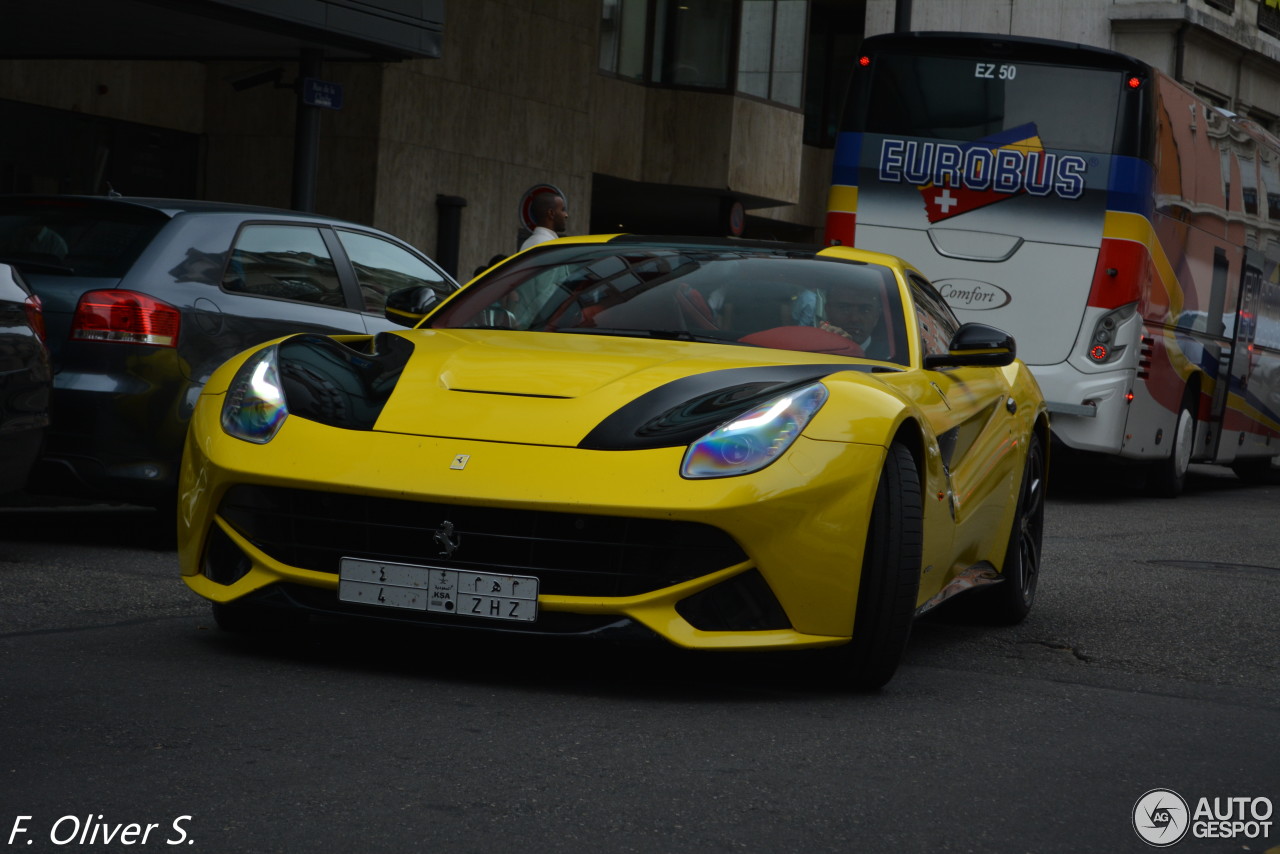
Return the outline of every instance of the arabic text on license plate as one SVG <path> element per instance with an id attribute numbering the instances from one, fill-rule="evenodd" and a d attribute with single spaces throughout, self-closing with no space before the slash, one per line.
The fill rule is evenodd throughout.
<path id="1" fill-rule="evenodd" d="M 345 602 L 505 620 L 533 621 L 537 614 L 538 579 L 534 577 L 506 575 L 359 559 L 346 557 L 340 563 L 338 598 Z"/>

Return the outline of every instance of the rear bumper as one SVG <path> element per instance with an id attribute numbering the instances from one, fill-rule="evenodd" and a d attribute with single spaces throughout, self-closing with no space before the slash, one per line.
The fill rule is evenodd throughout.
<path id="1" fill-rule="evenodd" d="M 65 367 L 55 375 L 50 420 L 43 454 L 31 476 L 30 491 L 158 506 L 171 505 L 175 498 L 183 442 L 193 402 L 198 393 L 181 374 L 177 352 L 155 348 L 133 348 L 123 345 L 94 345 L 93 350 L 102 354 L 90 371 Z"/>
<path id="2" fill-rule="evenodd" d="M 1133 371 L 1126 369 L 1096 374 L 1084 374 L 1065 362 L 1060 364 L 1030 367 L 1042 390 L 1051 416 L 1051 427 L 1055 437 L 1065 445 L 1076 450 L 1120 455 L 1124 447 L 1124 436 L 1129 407 L 1128 392 L 1132 389 Z"/>

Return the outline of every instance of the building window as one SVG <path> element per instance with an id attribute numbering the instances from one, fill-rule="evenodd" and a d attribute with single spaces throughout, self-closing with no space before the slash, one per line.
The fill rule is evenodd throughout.
<path id="1" fill-rule="evenodd" d="M 1260 0 L 1258 6 L 1257 25 L 1260 30 L 1272 36 L 1280 38 L 1280 0 Z"/>
<path id="2" fill-rule="evenodd" d="M 600 68 L 624 78 L 640 80 L 645 79 L 645 46 L 647 39 L 649 0 L 603 0 L 600 33 Z"/>
<path id="3" fill-rule="evenodd" d="M 599 68 L 622 78 L 659 85 L 741 93 L 798 108 L 803 103 L 805 42 L 808 0 L 602 0 L 599 46 Z"/>
<path id="4" fill-rule="evenodd" d="M 737 70 L 737 88 L 739 92 L 797 107 L 801 105 L 803 86 L 805 31 L 807 4 L 804 0 L 743 0 Z"/>
<path id="5" fill-rule="evenodd" d="M 864 32 L 862 17 L 850 13 L 845 0 L 815 0 L 809 5 L 808 38 L 805 68 L 804 144 L 828 148 L 834 146 L 851 73 Z"/>
<path id="6" fill-rule="evenodd" d="M 722 90 L 728 87 L 733 30 L 734 0 L 673 0 L 654 3 L 652 81 L 660 84 Z"/>

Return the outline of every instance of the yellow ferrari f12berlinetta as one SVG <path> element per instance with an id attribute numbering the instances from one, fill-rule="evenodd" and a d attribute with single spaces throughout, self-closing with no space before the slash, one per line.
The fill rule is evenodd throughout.
<path id="1" fill-rule="evenodd" d="M 987 325 L 961 324 L 926 278 L 899 258 L 853 249 L 742 241 L 617 235 L 559 239 L 512 256 L 441 301 L 430 290 L 372 277 L 370 286 L 396 287 L 387 309 L 417 325 L 364 337 L 287 336 L 238 355 L 213 374 L 196 404 L 182 466 L 178 526 L 181 573 L 228 631 L 292 626 L 309 614 L 347 615 L 498 632 L 660 639 L 685 648 L 730 650 L 829 649 L 844 684 L 878 688 L 894 675 L 915 617 L 955 595 L 995 623 L 1020 622 L 1033 604 L 1039 578 L 1049 431 L 1044 401 L 1010 336 Z"/>

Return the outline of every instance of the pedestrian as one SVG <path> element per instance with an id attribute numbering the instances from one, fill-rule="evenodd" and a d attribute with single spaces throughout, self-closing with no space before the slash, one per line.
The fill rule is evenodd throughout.
<path id="1" fill-rule="evenodd" d="M 477 266 L 473 273 L 473 278 L 477 277 L 489 269 L 507 258 L 509 256 L 499 253 L 494 255 L 484 264 Z"/>
<path id="2" fill-rule="evenodd" d="M 563 196 L 550 193 L 544 193 L 531 200 L 530 217 L 536 226 L 530 235 L 520 246 L 521 250 L 558 238 L 566 231 L 568 212 Z"/>

